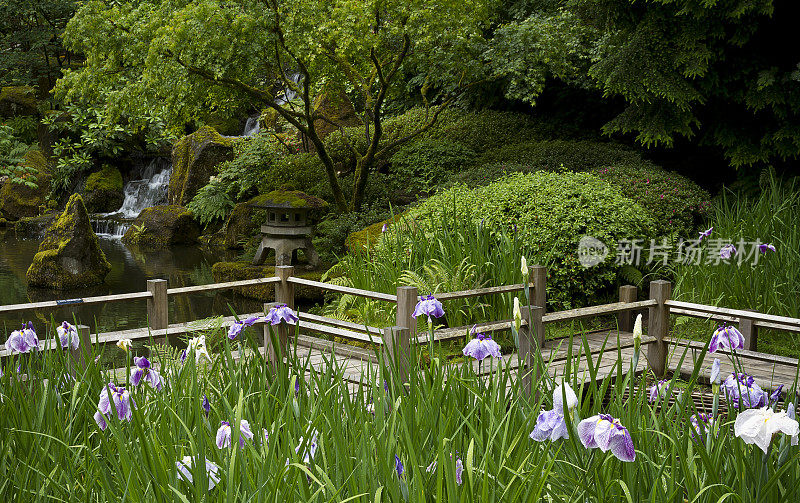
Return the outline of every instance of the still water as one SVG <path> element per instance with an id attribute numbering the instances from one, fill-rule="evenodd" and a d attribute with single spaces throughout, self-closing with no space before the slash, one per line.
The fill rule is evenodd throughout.
<path id="1" fill-rule="evenodd" d="M 197 247 L 185 246 L 156 251 L 144 251 L 124 245 L 119 239 L 101 238 L 100 245 L 113 268 L 106 278 L 105 284 L 87 289 L 60 291 L 48 290 L 26 286 L 25 274 L 38 248 L 39 240 L 18 239 L 14 230 L 0 231 L 0 305 L 145 291 L 147 279 L 167 279 L 169 288 L 214 283 L 210 268 L 215 262 L 235 259 L 234 255 L 223 251 L 211 251 Z M 31 320 L 38 330 L 48 323 L 51 315 L 57 323 L 63 320 L 73 321 L 73 315 L 78 321 L 102 332 L 144 327 L 147 323 L 145 299 L 88 306 L 68 306 L 52 309 L 0 314 L 0 342 L 12 330 L 18 328 L 21 322 Z M 238 313 L 256 312 L 262 304 L 254 300 L 244 299 L 227 292 L 210 292 L 170 297 L 169 306 L 169 323 L 177 323 L 219 315 L 231 315 L 231 309 Z"/>

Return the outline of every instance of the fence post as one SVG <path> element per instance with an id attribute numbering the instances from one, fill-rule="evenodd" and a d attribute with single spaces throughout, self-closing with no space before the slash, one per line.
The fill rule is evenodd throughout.
<path id="1" fill-rule="evenodd" d="M 397 288 L 397 303 L 396 326 L 409 329 L 409 334 L 417 334 L 417 320 L 412 316 L 418 300 L 418 292 L 417 287 L 411 286 L 401 286 Z"/>
<path id="2" fill-rule="evenodd" d="M 620 287 L 619 294 L 619 302 L 624 303 L 631 303 L 637 301 L 637 287 L 630 285 L 625 285 Z M 633 312 L 628 311 L 618 313 L 618 327 L 620 332 L 632 332 L 633 326 Z"/>
<path id="3" fill-rule="evenodd" d="M 739 329 L 745 340 L 744 349 L 752 351 L 757 351 L 758 328 L 754 323 L 754 319 L 745 318 L 741 317 L 739 323 Z"/>
<path id="4" fill-rule="evenodd" d="M 76 370 L 80 368 L 85 368 L 91 356 L 91 346 L 90 327 L 85 325 L 77 325 L 77 330 L 79 338 L 79 345 L 78 349 L 70 349 L 71 356 Z"/>
<path id="5" fill-rule="evenodd" d="M 406 327 L 395 326 L 384 328 L 383 342 L 385 362 L 390 373 L 400 384 L 405 383 L 409 381 L 409 362 L 410 340 L 410 329 Z"/>
<path id="6" fill-rule="evenodd" d="M 278 344 L 278 348 L 273 346 L 273 342 L 270 336 L 270 327 L 273 326 L 266 322 L 263 327 L 263 340 L 266 360 L 274 366 L 272 367 L 277 367 L 278 359 L 278 354 L 282 358 L 286 357 L 288 353 L 288 331 L 289 327 L 284 323 L 274 326 L 276 338 Z M 270 309 L 276 305 L 276 303 L 264 303 L 264 309 L 265 315 Z"/>
<path id="7" fill-rule="evenodd" d="M 521 308 L 522 317 L 526 324 L 520 331 L 519 336 L 519 342 L 518 367 L 521 374 L 517 377 L 522 379 L 522 385 L 523 393 L 530 398 L 533 398 L 532 381 L 538 377 L 538 370 L 536 354 L 540 351 L 544 341 L 544 325 L 542 319 L 544 312 L 544 308 L 539 306 L 525 306 Z"/>
<path id="8" fill-rule="evenodd" d="M 543 308 L 542 314 L 546 313 L 546 282 L 547 270 L 545 266 L 538 265 L 530 266 L 530 280 L 533 284 L 533 293 L 531 301 L 533 306 L 537 306 Z"/>
<path id="9" fill-rule="evenodd" d="M 275 266 L 275 275 L 280 279 L 280 283 L 277 283 L 275 287 L 275 293 L 276 303 L 285 304 L 290 308 L 294 310 L 295 308 L 295 291 L 294 284 L 288 282 L 288 279 L 294 274 L 294 266 Z"/>
<path id="10" fill-rule="evenodd" d="M 667 358 L 667 345 L 664 340 L 668 334 L 669 326 L 669 307 L 664 304 L 670 298 L 672 286 L 670 282 L 665 280 L 658 280 L 650 282 L 650 299 L 657 300 L 657 305 L 649 308 L 648 325 L 648 335 L 657 339 L 648 345 L 647 357 L 648 365 L 658 377 L 664 376 L 666 372 Z"/>
<path id="11" fill-rule="evenodd" d="M 275 298 L 277 304 L 285 304 L 294 311 L 295 309 L 295 286 L 287 280 L 294 274 L 294 266 L 275 266 L 275 275 L 280 279 L 280 283 L 276 283 L 275 290 Z M 281 323 L 275 326 L 276 335 L 281 355 L 285 357 L 288 351 L 289 327 L 286 323 Z M 267 357 L 268 361 L 277 362 L 277 353 L 276 353 L 269 336 L 269 326 L 265 324 L 264 331 L 264 337 L 265 357 Z M 265 304 L 265 313 L 273 306 L 269 304 Z"/>
<path id="12" fill-rule="evenodd" d="M 167 281 L 162 279 L 147 280 L 147 291 L 153 295 L 147 299 L 147 311 L 149 327 L 152 331 L 168 329 L 168 308 Z M 167 343 L 167 334 L 165 333 L 162 342 Z M 161 340 L 160 336 L 157 340 Z"/>

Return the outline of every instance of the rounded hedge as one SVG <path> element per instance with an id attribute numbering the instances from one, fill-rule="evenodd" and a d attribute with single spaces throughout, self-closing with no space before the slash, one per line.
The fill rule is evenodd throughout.
<path id="1" fill-rule="evenodd" d="M 621 194 L 616 188 L 589 173 L 567 173 L 537 172 L 527 174 L 519 173 L 508 175 L 486 186 L 471 189 L 464 185 L 459 185 L 430 197 L 409 212 L 409 218 L 422 225 L 454 214 L 464 219 L 466 225 L 482 221 L 485 227 L 516 230 L 526 252 L 529 264 L 540 263 L 548 266 L 548 299 L 553 308 L 569 308 L 596 302 L 608 294 L 616 278 L 615 255 L 618 241 L 622 239 L 648 239 L 655 235 L 655 223 L 642 206 Z M 585 235 L 595 237 L 607 245 L 609 254 L 604 261 L 594 267 L 584 268 L 578 260 L 578 242 Z"/>

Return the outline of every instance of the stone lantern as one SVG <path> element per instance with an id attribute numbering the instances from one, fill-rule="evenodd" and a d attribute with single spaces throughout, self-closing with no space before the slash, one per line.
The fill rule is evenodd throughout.
<path id="1" fill-rule="evenodd" d="M 297 260 L 297 250 L 302 250 L 311 267 L 315 269 L 319 264 L 319 257 L 311 241 L 314 219 L 327 210 L 328 203 L 323 200 L 299 191 L 277 190 L 259 197 L 255 201 L 250 203 L 251 207 L 267 210 L 267 223 L 261 226 L 262 240 L 256 252 L 252 264 L 261 265 L 265 260 L 269 249 L 275 250 L 275 262 L 277 266 L 290 265 Z"/>

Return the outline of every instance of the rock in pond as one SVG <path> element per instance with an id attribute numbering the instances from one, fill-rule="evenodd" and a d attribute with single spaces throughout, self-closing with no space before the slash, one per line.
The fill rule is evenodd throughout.
<path id="1" fill-rule="evenodd" d="M 94 213 L 110 213 L 120 209 L 124 199 L 122 175 L 118 169 L 108 165 L 104 165 L 100 171 L 90 174 L 86 181 L 84 192 L 85 204 L 89 212 Z"/>
<path id="2" fill-rule="evenodd" d="M 28 285 L 62 290 L 86 287 L 103 283 L 111 267 L 99 245 L 98 239 L 92 229 L 87 211 L 80 195 L 74 193 L 70 198 L 65 209 L 54 223 L 48 228 L 36 254 L 26 274 Z"/>
<path id="3" fill-rule="evenodd" d="M 125 243 L 150 248 L 161 248 L 178 244 L 195 244 L 200 234 L 200 227 L 189 210 L 184 207 L 175 205 L 151 206 L 144 209 L 125 233 L 121 240 Z"/>
<path id="4" fill-rule="evenodd" d="M 232 139 L 224 137 L 211 127 L 205 126 L 197 131 L 178 140 L 175 144 L 172 151 L 172 159 L 173 169 L 169 183 L 168 196 L 168 203 L 175 205 L 187 205 L 192 199 L 200 188 L 207 184 L 211 176 L 215 174 L 215 167 L 222 162 L 233 159 L 233 143 Z"/>

